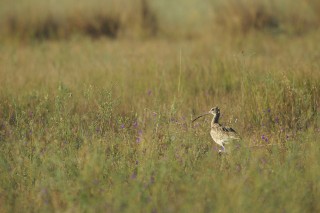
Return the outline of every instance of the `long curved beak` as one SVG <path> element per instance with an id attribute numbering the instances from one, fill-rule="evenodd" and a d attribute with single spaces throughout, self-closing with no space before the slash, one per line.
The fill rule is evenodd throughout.
<path id="1" fill-rule="evenodd" d="M 210 115 L 210 113 L 207 113 L 203 114 L 199 116 L 192 120 L 192 122 L 193 122 L 202 117 L 208 115 Z"/>

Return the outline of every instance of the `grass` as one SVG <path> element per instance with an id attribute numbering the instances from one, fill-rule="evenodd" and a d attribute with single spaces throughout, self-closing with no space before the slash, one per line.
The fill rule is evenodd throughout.
<path id="1" fill-rule="evenodd" d="M 320 187 L 319 180 L 320 173 L 319 122 L 320 81 L 318 44 L 319 38 L 317 28 L 303 32 L 293 30 L 288 33 L 274 33 L 251 24 L 248 31 L 238 30 L 248 28 L 231 22 L 222 31 L 204 36 L 194 36 L 193 27 L 184 37 L 182 31 L 170 36 L 171 28 L 164 23 L 171 18 L 179 22 L 179 18 L 163 10 L 160 2 L 154 2 L 152 8 L 159 13 L 156 20 L 149 12 L 149 19 L 157 21 L 160 34 L 154 35 L 151 29 L 148 40 L 143 37 L 87 37 L 81 30 L 69 38 L 41 39 L 34 37 L 10 39 L 3 39 L 0 49 L 0 212 L 241 212 L 319 212 L 320 208 L 318 200 Z M 209 134 L 209 117 L 192 124 L 190 120 L 201 113 L 207 111 L 214 106 L 219 106 L 222 113 L 221 122 L 237 130 L 242 138 L 242 146 L 230 155 L 220 156 Z M 234 17 L 240 16 L 247 8 L 240 7 Z M 310 19 L 310 12 L 299 20 Z M 271 17 L 282 16 L 276 13 Z M 221 3 L 222 8 L 227 6 Z"/>

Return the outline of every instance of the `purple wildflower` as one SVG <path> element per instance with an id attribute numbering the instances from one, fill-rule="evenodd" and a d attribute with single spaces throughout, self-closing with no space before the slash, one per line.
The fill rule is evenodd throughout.
<path id="1" fill-rule="evenodd" d="M 266 157 L 265 159 L 264 157 L 260 159 L 262 164 L 266 164 L 267 162 Z"/>
<path id="2" fill-rule="evenodd" d="M 141 142 L 142 130 L 139 130 L 138 132 L 138 136 L 136 140 L 137 143 L 140 143 Z"/>
<path id="3" fill-rule="evenodd" d="M 137 175 L 137 173 L 135 172 L 133 172 L 130 178 L 133 180 L 136 179 Z"/>
<path id="4" fill-rule="evenodd" d="M 151 90 L 148 90 L 147 95 L 150 96 L 151 96 L 152 92 Z"/>
<path id="5" fill-rule="evenodd" d="M 41 192 L 41 196 L 45 205 L 48 205 L 49 204 L 48 195 L 48 190 L 46 188 L 42 188 L 40 194 Z"/>
<path id="6" fill-rule="evenodd" d="M 133 127 L 136 128 L 138 127 L 138 122 L 136 120 L 133 124 Z"/>
<path id="7" fill-rule="evenodd" d="M 200 125 L 201 124 L 197 123 L 192 127 L 196 128 L 200 126 Z"/>
<path id="8" fill-rule="evenodd" d="M 263 141 L 268 142 L 268 140 L 267 136 L 263 135 L 262 134 L 261 138 Z"/>
<path id="9" fill-rule="evenodd" d="M 141 142 L 141 138 L 139 137 L 137 137 L 136 142 L 139 143 Z"/>
<path id="10" fill-rule="evenodd" d="M 177 121 L 177 119 L 173 117 L 169 120 L 173 123 L 176 123 Z"/>
<path id="11" fill-rule="evenodd" d="M 124 129 L 125 127 L 125 125 L 123 123 L 121 126 L 121 129 Z"/>

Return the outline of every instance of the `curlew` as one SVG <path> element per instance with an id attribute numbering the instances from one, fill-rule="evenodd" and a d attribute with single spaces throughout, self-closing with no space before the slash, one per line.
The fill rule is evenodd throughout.
<path id="1" fill-rule="evenodd" d="M 231 143 L 229 142 L 240 140 L 240 138 L 236 131 L 230 127 L 224 126 L 220 124 L 219 123 L 220 114 L 220 110 L 218 107 L 214 107 L 207 113 L 201 115 L 197 117 L 193 120 L 191 121 L 193 122 L 202 117 L 208 115 L 212 114 L 213 118 L 211 122 L 211 127 L 210 134 L 214 142 L 221 146 L 223 150 L 219 150 L 219 153 L 224 152 L 226 152 L 225 145 Z"/>

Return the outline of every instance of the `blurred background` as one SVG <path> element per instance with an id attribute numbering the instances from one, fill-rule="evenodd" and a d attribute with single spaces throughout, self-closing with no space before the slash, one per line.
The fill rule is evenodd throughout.
<path id="1" fill-rule="evenodd" d="M 0 38 L 33 39 L 63 39 L 78 35 L 82 35 L 94 38 L 106 37 L 111 38 L 147 38 L 151 37 L 182 38 L 195 38 L 205 36 L 214 36 L 220 33 L 239 33 L 243 34 L 253 31 L 261 31 L 277 35 L 284 34 L 297 35 L 318 29 L 320 25 L 320 1 L 314 0 L 199 0 L 96 0 L 89 1 L 85 0 L 67 0 L 63 1 L 55 0 L 17 0 L 13 1 L 0 0 Z"/>

